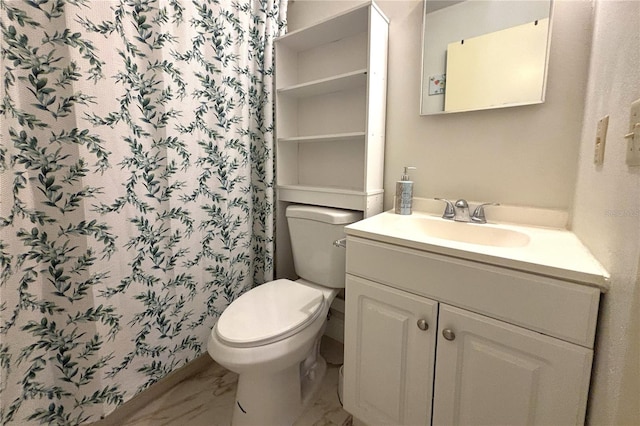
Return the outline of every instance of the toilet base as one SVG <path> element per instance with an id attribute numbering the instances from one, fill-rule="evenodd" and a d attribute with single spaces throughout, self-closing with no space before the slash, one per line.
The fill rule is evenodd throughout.
<path id="1" fill-rule="evenodd" d="M 326 372 L 326 361 L 318 354 L 314 364 L 301 378 L 301 371 L 304 367 L 304 362 L 293 366 L 277 373 L 263 374 L 239 374 L 237 390 L 232 421 L 233 426 L 277 426 L 292 425 L 316 394 L 319 389 Z"/>
<path id="2" fill-rule="evenodd" d="M 238 374 L 238 382 L 232 420 L 234 426 L 254 425 L 259 426 L 281 426 L 292 425 L 316 394 L 326 373 L 326 361 L 319 354 L 321 339 L 326 327 L 326 316 L 330 305 L 339 290 L 335 288 L 325 288 L 298 279 L 299 284 L 316 288 L 324 292 L 325 304 L 323 310 L 312 323 L 290 336 L 262 346 L 236 347 L 228 345 L 219 339 L 215 325 L 211 332 L 207 349 L 212 358 L 225 368 Z"/>

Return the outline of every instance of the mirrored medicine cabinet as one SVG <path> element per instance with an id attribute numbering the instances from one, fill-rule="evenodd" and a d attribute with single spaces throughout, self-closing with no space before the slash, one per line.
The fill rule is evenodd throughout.
<path id="1" fill-rule="evenodd" d="M 424 0 L 422 55 L 421 115 L 430 115 L 508 107 L 540 103 L 544 102 L 548 64 L 553 5 L 552 0 Z"/>

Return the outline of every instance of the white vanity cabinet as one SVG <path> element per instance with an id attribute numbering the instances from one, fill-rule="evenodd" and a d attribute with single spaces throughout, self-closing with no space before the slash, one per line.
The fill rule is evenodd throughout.
<path id="1" fill-rule="evenodd" d="M 350 313 L 345 328 L 345 372 L 348 376 L 344 383 L 344 403 L 347 410 L 365 423 L 394 425 L 407 424 L 428 424 L 431 417 L 430 409 L 433 385 L 438 302 L 353 276 L 347 275 L 348 296 L 345 311 Z"/>
<path id="2" fill-rule="evenodd" d="M 346 317 L 345 324 L 344 408 L 367 425 L 385 424 L 404 425 L 517 425 L 584 424 L 600 291 L 596 288 L 561 280 L 348 235 L 347 243 Z"/>
<path id="3" fill-rule="evenodd" d="M 461 309 L 441 303 L 438 325 L 438 338 L 433 420 L 433 425 L 570 425 L 583 423 L 592 361 L 592 350 L 572 344 Z"/>

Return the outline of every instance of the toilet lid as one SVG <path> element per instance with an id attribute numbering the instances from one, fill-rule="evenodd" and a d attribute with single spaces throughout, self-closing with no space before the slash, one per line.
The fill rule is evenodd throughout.
<path id="1" fill-rule="evenodd" d="M 266 283 L 250 290 L 231 303 L 225 310 L 216 324 L 216 332 L 219 338 L 226 343 L 233 346 L 257 346 L 278 341 L 293 334 L 317 318 L 324 303 L 324 296 L 321 290 L 285 279 L 281 279 Z"/>

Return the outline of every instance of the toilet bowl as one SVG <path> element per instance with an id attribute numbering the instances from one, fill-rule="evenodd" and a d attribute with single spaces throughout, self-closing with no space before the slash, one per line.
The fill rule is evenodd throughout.
<path id="1" fill-rule="evenodd" d="M 220 365 L 239 374 L 238 383 L 233 419 L 233 425 L 283 425 L 292 424 L 301 413 L 309 399 L 313 397 L 324 375 L 326 364 L 318 352 L 320 340 L 323 333 L 330 304 L 339 289 L 323 289 L 304 281 L 277 280 L 263 285 L 257 288 L 268 286 L 278 291 L 290 289 L 294 286 L 311 288 L 322 295 L 318 308 L 304 325 L 296 327 L 295 322 L 290 323 L 291 330 L 286 330 L 286 336 L 280 333 L 257 342 L 253 346 L 248 340 L 242 343 L 230 342 L 219 328 L 219 322 L 212 330 L 208 345 L 208 352 Z M 260 315 L 264 304 L 252 312 L 256 320 Z M 247 304 L 261 300 L 257 297 Z"/>
<path id="2" fill-rule="evenodd" d="M 229 305 L 211 331 L 207 351 L 220 365 L 239 374 L 232 424 L 237 425 L 291 425 L 315 395 L 326 371 L 326 363 L 319 353 L 320 340 L 325 328 L 329 308 L 338 291 L 344 287 L 344 249 L 333 246 L 335 240 L 342 238 L 344 225 L 361 219 L 361 212 L 306 206 L 288 206 L 287 211 L 296 271 L 301 278 L 295 281 L 280 279 L 263 284 L 243 294 Z"/>

